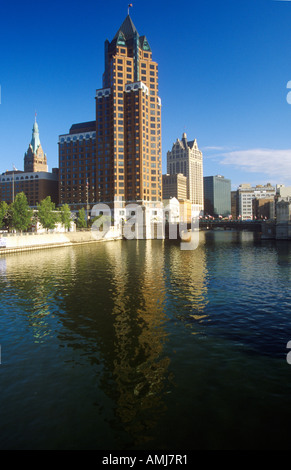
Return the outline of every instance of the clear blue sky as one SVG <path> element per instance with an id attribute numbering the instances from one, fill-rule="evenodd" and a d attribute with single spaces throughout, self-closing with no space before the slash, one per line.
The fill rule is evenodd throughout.
<path id="1" fill-rule="evenodd" d="M 159 80 L 162 105 L 163 172 L 166 172 L 166 155 L 175 140 L 186 132 L 189 140 L 196 138 L 204 156 L 204 176 L 221 174 L 230 179 L 234 188 L 242 183 L 261 184 L 267 183 L 291 185 L 291 105 L 287 101 L 287 84 L 291 79 L 291 1 L 261 0 L 186 0 L 177 1 L 133 0 L 130 15 L 140 35 L 146 35 L 152 49 L 154 59 L 159 65 Z M 0 41 L 1 45 L 0 68 L 1 101 L 0 108 L 0 173 L 13 166 L 23 170 L 23 158 L 29 144 L 36 110 L 42 146 L 48 157 L 49 168 L 58 166 L 58 136 L 69 131 L 71 124 L 95 119 L 95 90 L 102 87 L 102 76 L 104 69 L 104 40 L 111 40 L 127 15 L 128 2 L 119 0 L 107 1 L 17 0 L 13 2 L 1 2 Z"/>

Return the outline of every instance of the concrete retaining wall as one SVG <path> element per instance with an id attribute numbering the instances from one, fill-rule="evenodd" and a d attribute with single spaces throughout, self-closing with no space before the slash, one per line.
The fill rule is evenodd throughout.
<path id="1" fill-rule="evenodd" d="M 40 234 L 34 233 L 12 234 L 4 234 L 0 235 L 0 255 L 5 253 L 36 249 L 63 246 L 70 246 L 70 245 L 113 240 L 121 238 L 120 234 L 114 230 L 111 231 L 104 237 L 97 238 L 95 233 L 89 230 L 90 231 L 83 231 L 59 233 L 44 233 Z"/>

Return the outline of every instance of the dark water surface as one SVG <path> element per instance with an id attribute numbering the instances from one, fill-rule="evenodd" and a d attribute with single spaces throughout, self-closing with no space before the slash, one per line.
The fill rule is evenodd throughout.
<path id="1" fill-rule="evenodd" d="M 252 233 L 209 232 L 200 234 L 200 244 L 196 251 L 182 251 L 176 241 L 118 241 L 10 255 L 0 258 L 0 336 L 1 354 L 0 377 L 0 449 L 100 449 L 104 450 L 167 449 L 291 449 L 291 366 L 287 361 L 287 344 L 291 337 L 291 242 L 259 241 Z"/>

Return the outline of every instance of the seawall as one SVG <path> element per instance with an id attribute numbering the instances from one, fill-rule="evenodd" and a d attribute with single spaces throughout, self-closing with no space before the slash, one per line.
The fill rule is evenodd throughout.
<path id="1" fill-rule="evenodd" d="M 0 236 L 0 256 L 10 253 L 40 249 L 60 247 L 76 245 L 88 243 L 96 243 L 106 241 L 111 241 L 121 239 L 120 233 L 114 231 L 110 231 L 103 237 L 98 239 L 93 231 L 89 230 L 87 231 L 66 232 L 60 233 L 34 233 L 12 234 L 7 234 Z"/>

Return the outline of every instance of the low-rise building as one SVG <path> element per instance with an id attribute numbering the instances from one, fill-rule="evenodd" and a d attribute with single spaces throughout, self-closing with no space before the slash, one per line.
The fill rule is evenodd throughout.
<path id="1" fill-rule="evenodd" d="M 9 204 L 13 202 L 18 193 L 24 192 L 27 198 L 29 206 L 34 207 L 49 195 L 55 204 L 58 204 L 58 170 L 54 168 L 52 173 L 48 172 L 34 172 L 12 171 L 7 171 L 0 176 L 0 201 L 4 201 Z"/>
<path id="2" fill-rule="evenodd" d="M 255 207 L 263 207 L 265 201 L 266 202 L 270 203 L 269 208 L 269 217 L 267 218 L 272 218 L 274 213 L 274 209 L 272 209 L 272 201 L 275 201 L 276 188 L 269 183 L 265 185 L 258 185 L 253 187 L 249 184 L 241 184 L 238 189 L 238 198 L 239 216 L 242 220 L 253 219 L 256 217 L 254 210 L 253 200 L 256 199 L 261 202 L 255 203 Z M 263 199 L 266 200 L 262 202 Z"/>

